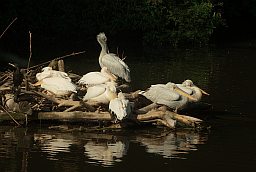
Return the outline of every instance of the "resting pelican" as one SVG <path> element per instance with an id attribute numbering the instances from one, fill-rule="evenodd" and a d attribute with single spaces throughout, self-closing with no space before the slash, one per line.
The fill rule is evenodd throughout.
<path id="1" fill-rule="evenodd" d="M 176 84 L 169 82 L 166 84 L 161 84 L 151 85 L 151 87 L 147 90 L 143 92 L 139 93 L 144 96 L 148 99 L 155 103 L 165 105 L 176 111 L 184 107 L 188 102 L 188 99 L 196 100 L 194 98 L 177 87 Z"/>
<path id="2" fill-rule="evenodd" d="M 130 74 L 130 70 L 128 66 L 126 65 L 124 61 L 119 58 L 116 54 L 110 53 L 109 53 L 107 45 L 107 38 L 104 33 L 99 33 L 97 36 L 97 40 L 101 46 L 101 52 L 99 58 L 99 63 L 101 67 L 101 68 L 106 67 L 110 72 L 119 77 L 124 79 L 128 82 L 131 82 Z"/>
<path id="3" fill-rule="evenodd" d="M 45 67 L 41 69 L 43 70 L 42 71 L 41 73 L 37 73 L 36 76 L 37 80 L 39 81 L 45 78 L 57 77 L 66 79 L 70 81 L 71 81 L 71 80 L 67 73 L 51 69 L 53 68 L 51 67 Z"/>
<path id="4" fill-rule="evenodd" d="M 112 74 L 108 71 L 106 67 L 103 67 L 101 70 L 101 72 L 90 72 L 84 75 L 83 76 L 78 82 L 80 85 L 92 86 L 100 84 L 104 84 L 104 83 L 112 81 L 116 81 L 117 77 Z"/>
<path id="5" fill-rule="evenodd" d="M 43 88 L 50 93 L 55 95 L 58 96 L 62 96 L 69 95 L 74 92 L 74 93 L 78 92 L 76 90 L 76 85 L 75 85 L 70 81 L 67 79 L 59 77 L 52 77 L 48 78 L 45 78 L 39 81 L 35 84 L 34 84 L 35 86 L 39 85 Z"/>
<path id="6" fill-rule="evenodd" d="M 111 100 L 109 104 L 109 109 L 111 112 L 111 113 L 115 115 L 117 119 L 121 121 L 122 120 L 127 117 L 129 117 L 129 116 L 132 112 L 132 106 L 130 102 L 128 101 L 130 100 L 125 99 L 125 98 L 122 92 L 119 92 L 118 95 L 118 97 Z"/>
<path id="7" fill-rule="evenodd" d="M 189 101 L 192 102 L 197 102 L 201 100 L 202 96 L 202 94 L 209 95 L 209 94 L 200 88 L 193 84 L 194 83 L 190 80 L 186 80 L 181 84 L 177 84 L 178 87 L 185 92 L 195 98 L 195 100 L 190 99 Z"/>
<path id="8" fill-rule="evenodd" d="M 88 103 L 103 104 L 108 104 L 110 101 L 111 100 L 117 97 L 116 93 L 116 89 L 115 84 L 114 82 L 106 82 L 108 83 L 96 85 L 88 88 L 87 91 L 87 92 L 83 98 L 83 101 L 90 102 Z"/>

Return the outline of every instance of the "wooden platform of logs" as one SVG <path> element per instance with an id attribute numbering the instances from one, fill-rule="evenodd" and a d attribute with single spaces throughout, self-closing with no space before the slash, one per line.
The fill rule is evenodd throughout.
<path id="1" fill-rule="evenodd" d="M 24 85 L 21 89 L 18 103 L 14 102 L 12 90 L 12 72 L 10 71 L 0 72 L 0 95 L 1 99 L 0 108 L 0 125 L 3 123 L 22 125 L 28 124 L 35 121 L 61 122 L 97 123 L 105 123 L 101 126 L 112 128 L 121 128 L 133 125 L 141 127 L 144 125 L 150 124 L 170 128 L 175 128 L 180 126 L 184 127 L 199 128 L 203 126 L 204 122 L 203 120 L 190 116 L 177 114 L 165 107 L 153 103 L 145 106 L 145 103 L 140 100 L 139 90 L 133 92 L 125 93 L 126 98 L 135 103 L 135 109 L 132 116 L 129 119 L 116 123 L 113 119 L 112 115 L 108 112 L 108 108 L 103 106 L 95 106 L 79 100 L 76 101 L 69 98 L 58 98 L 44 94 L 40 88 L 34 87 L 28 83 L 35 83 L 35 74 L 42 68 L 36 69 L 28 71 L 25 80 Z M 70 74 L 73 78 L 75 80 L 79 79 L 79 76 L 74 74 Z"/>

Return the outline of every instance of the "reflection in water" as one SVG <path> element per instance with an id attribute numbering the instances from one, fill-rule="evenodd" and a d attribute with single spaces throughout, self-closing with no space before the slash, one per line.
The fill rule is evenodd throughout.
<path id="1" fill-rule="evenodd" d="M 164 136 L 159 137 L 145 136 L 137 136 L 136 139 L 137 141 L 146 147 L 147 152 L 151 153 L 155 153 L 161 155 L 165 158 L 183 158 L 182 154 L 197 150 L 197 145 L 200 144 L 205 144 L 207 140 L 207 135 L 200 134 L 200 133 L 188 130 L 183 130 L 181 131 L 171 132 Z"/>
<path id="2" fill-rule="evenodd" d="M 100 143 L 96 143 L 92 141 L 90 141 L 84 145 L 85 150 L 85 154 L 90 160 L 99 162 L 101 164 L 104 166 L 114 165 L 112 164 L 115 162 L 121 162 L 121 158 L 127 153 L 129 141 L 117 141 L 110 143 L 106 142 Z"/>
<path id="3" fill-rule="evenodd" d="M 75 141 L 67 138 L 58 138 L 54 135 L 50 134 L 34 134 L 34 139 L 37 144 L 40 144 L 42 153 L 43 152 L 45 152 L 49 154 L 49 157 L 47 157 L 51 160 L 58 160 L 58 158 L 56 158 L 56 155 L 61 152 L 70 152 L 69 146 L 70 147 L 73 143 L 74 145 Z"/>
<path id="4" fill-rule="evenodd" d="M 34 163 L 33 158 L 27 158 L 35 156 L 34 153 L 39 154 L 42 159 L 39 161 L 45 161 L 45 160 L 57 162 L 59 170 L 64 167 L 68 170 L 73 170 L 78 167 L 73 164 L 90 164 L 105 167 L 111 167 L 123 161 L 128 152 L 129 144 L 134 143 L 138 143 L 144 147 L 146 147 L 147 152 L 158 154 L 166 158 L 183 158 L 183 153 L 188 153 L 192 150 L 197 150 L 197 144 L 204 144 L 207 140 L 207 135 L 203 135 L 199 133 L 188 130 L 176 131 L 170 131 L 166 133 L 158 129 L 153 132 L 147 130 L 146 132 L 141 131 L 138 133 L 132 133 L 124 135 L 120 133 L 109 134 L 105 133 L 62 132 L 48 129 L 42 129 L 34 131 L 26 131 L 25 129 L 19 128 L 14 130 L 7 128 L 0 127 L 1 134 L 0 137 L 0 156 L 2 160 L 0 165 L 8 164 L 14 161 L 18 161 L 22 164 L 22 168 L 26 169 Z M 13 168 L 18 168 L 15 162 Z M 24 155 L 18 156 L 20 151 Z M 136 150 L 132 150 L 132 152 L 136 152 Z"/>

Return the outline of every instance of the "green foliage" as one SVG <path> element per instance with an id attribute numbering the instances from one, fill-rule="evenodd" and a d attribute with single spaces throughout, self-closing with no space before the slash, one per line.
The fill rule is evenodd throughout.
<path id="1" fill-rule="evenodd" d="M 156 21 L 157 20 L 155 28 L 150 30 L 153 32 L 156 31 L 155 33 L 148 32 L 148 37 L 153 36 L 152 39 L 158 39 L 162 43 L 170 43 L 175 46 L 182 43 L 205 44 L 209 43 L 209 39 L 212 34 L 214 30 L 218 25 L 223 24 L 223 20 L 220 13 L 213 10 L 213 5 L 210 1 L 206 0 L 197 1 L 195 0 L 187 0 L 183 1 L 178 1 L 179 3 L 173 1 L 159 2 L 157 9 L 158 10 L 154 16 Z M 162 15 L 160 17 L 156 15 Z"/>
<path id="2" fill-rule="evenodd" d="M 214 5 L 208 0 L 119 0 L 76 0 L 72 1 L 68 0 L 25 0 L 21 1 L 17 0 L 4 0 L 5 2 L 2 7 L 5 11 L 1 16 L 0 26 L 6 26 L 8 22 L 17 16 L 21 24 L 19 29 L 29 30 L 38 35 L 58 36 L 61 37 L 65 36 L 76 37 L 77 35 L 85 37 L 91 35 L 95 36 L 98 32 L 103 31 L 113 34 L 124 33 L 136 33 L 142 36 L 143 43 L 160 46 L 166 44 L 170 44 L 177 45 L 186 43 L 201 44 L 207 44 L 214 28 L 222 22 L 222 18 L 220 13 L 214 11 Z"/>

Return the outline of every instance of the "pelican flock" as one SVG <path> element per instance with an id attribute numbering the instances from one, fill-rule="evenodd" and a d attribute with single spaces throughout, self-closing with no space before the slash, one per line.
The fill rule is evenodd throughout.
<path id="1" fill-rule="evenodd" d="M 44 89 L 53 95 L 60 96 L 68 95 L 72 93 L 77 93 L 79 86 L 85 86 L 87 90 L 81 99 L 85 102 L 94 105 L 107 105 L 110 112 L 114 115 L 115 121 L 121 121 L 126 118 L 129 118 L 133 111 L 134 103 L 129 101 L 118 88 L 118 78 L 119 78 L 127 82 L 131 82 L 130 70 L 127 64 L 114 53 L 109 53 L 107 42 L 107 38 L 105 33 L 99 33 L 96 38 L 101 48 L 100 54 L 98 59 L 101 70 L 89 72 L 83 75 L 77 82 L 78 86 L 75 85 L 67 73 L 55 70 L 50 67 L 43 67 L 42 72 L 35 74 L 38 81 L 34 86 L 40 85 Z M 157 104 L 166 106 L 176 112 L 179 110 L 184 108 L 188 103 L 192 103 L 200 101 L 203 94 L 210 95 L 198 87 L 190 80 L 186 80 L 181 84 L 177 84 L 170 82 L 163 84 L 158 84 L 152 85 L 144 91 L 141 91 L 139 94 L 152 102 Z"/>

